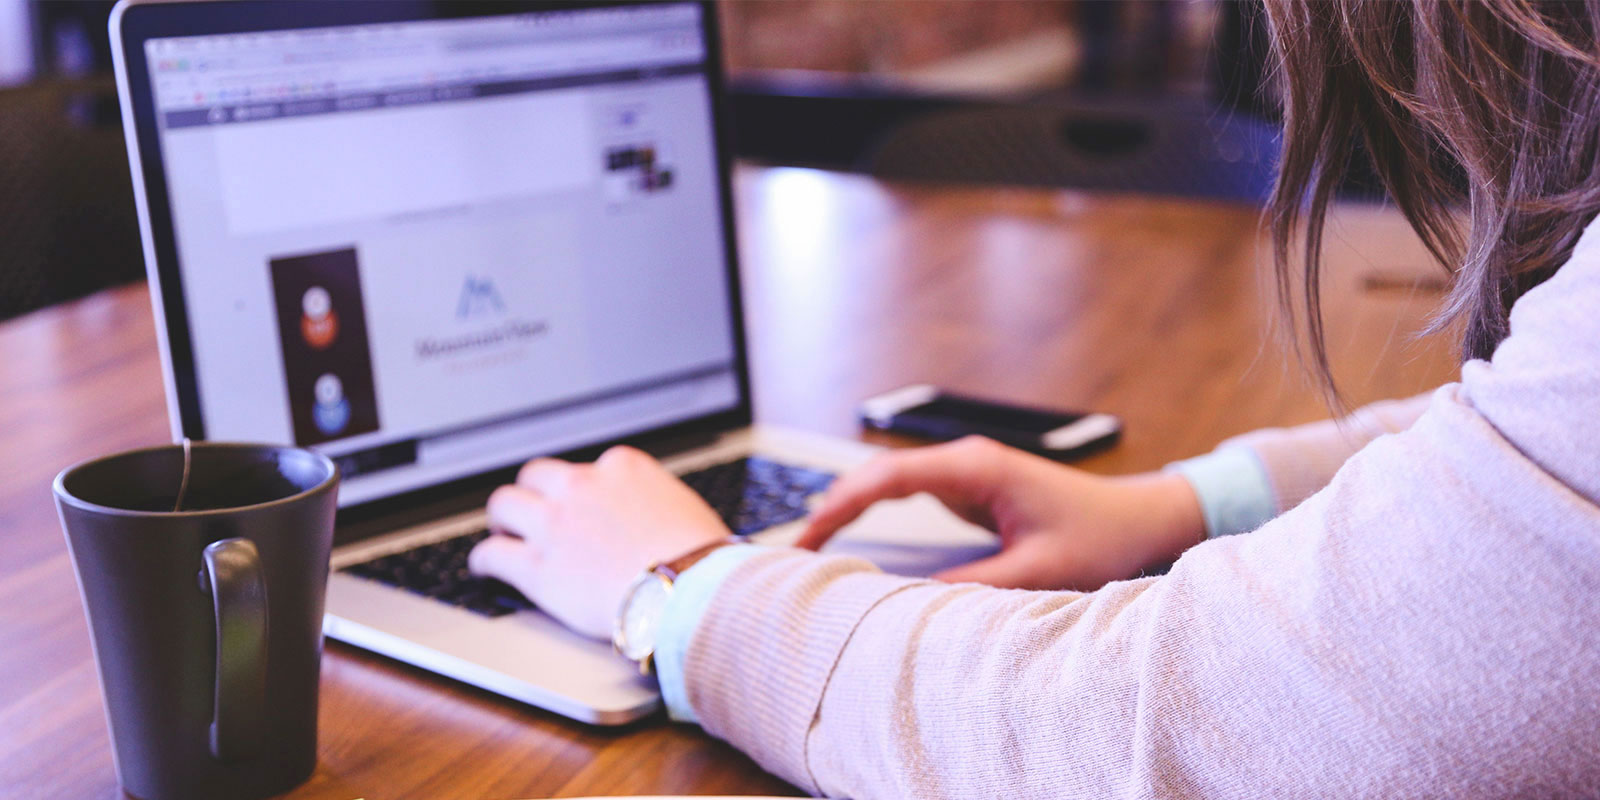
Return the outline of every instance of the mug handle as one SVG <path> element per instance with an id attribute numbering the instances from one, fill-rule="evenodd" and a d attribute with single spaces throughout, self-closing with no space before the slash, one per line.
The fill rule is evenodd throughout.
<path id="1" fill-rule="evenodd" d="M 253 757 L 261 744 L 265 699 L 268 602 L 258 551 L 252 540 L 231 537 L 208 544 L 202 555 L 201 589 L 211 596 L 214 610 L 216 650 L 213 718 L 209 729 L 211 754 L 220 761 L 232 761 Z"/>

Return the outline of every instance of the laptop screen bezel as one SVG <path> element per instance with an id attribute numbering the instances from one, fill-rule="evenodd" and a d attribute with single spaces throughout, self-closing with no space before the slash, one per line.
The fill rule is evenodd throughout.
<path id="1" fill-rule="evenodd" d="M 331 3 L 318 0 L 187 0 L 149 3 L 124 0 L 111 17 L 111 34 L 120 61 L 126 125 L 133 124 L 128 147 L 137 149 L 136 191 L 142 191 L 141 220 L 153 293 L 158 291 L 156 325 L 163 327 L 170 413 L 176 412 L 174 433 L 198 440 L 206 439 L 172 217 L 144 43 L 150 39 L 444 19 L 658 4 L 675 0 L 606 0 L 598 3 L 569 0 L 374 0 L 357 3 Z M 753 416 L 731 190 L 732 159 L 723 88 L 722 63 L 714 1 L 697 0 L 706 50 L 706 71 L 712 111 L 712 134 L 717 168 L 717 191 L 726 270 L 737 402 L 728 409 L 551 454 L 558 457 L 587 458 L 609 446 L 625 443 L 647 446 L 660 441 L 715 434 L 750 425 Z M 522 458 L 516 455 L 504 466 L 339 509 L 340 525 L 432 506 L 449 497 L 481 494 L 513 478 Z"/>

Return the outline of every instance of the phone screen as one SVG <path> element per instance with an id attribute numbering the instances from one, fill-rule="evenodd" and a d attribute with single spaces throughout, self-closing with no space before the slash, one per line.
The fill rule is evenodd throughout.
<path id="1" fill-rule="evenodd" d="M 950 440 L 973 434 L 984 436 L 1012 446 L 1057 458 L 1076 458 L 1115 443 L 1120 436 L 1121 422 L 1114 416 L 1102 413 L 1083 413 L 1034 408 L 951 394 L 927 385 L 913 385 L 864 401 L 860 417 L 865 426 L 935 440 Z"/>
<path id="2" fill-rule="evenodd" d="M 1083 414 L 1042 410 L 1008 405 L 945 394 L 941 394 L 928 402 L 905 410 L 900 415 L 942 419 L 968 426 L 975 432 L 986 430 L 1003 430 L 1019 433 L 1041 435 L 1081 419 Z"/>

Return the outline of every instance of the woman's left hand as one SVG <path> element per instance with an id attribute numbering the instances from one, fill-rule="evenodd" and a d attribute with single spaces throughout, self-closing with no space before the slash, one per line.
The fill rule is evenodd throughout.
<path id="1" fill-rule="evenodd" d="M 626 590 L 636 576 L 654 562 L 670 560 L 731 534 L 716 513 L 695 493 L 647 454 L 629 447 L 613 447 L 592 464 L 576 464 L 550 459 L 531 460 L 519 473 L 516 484 L 499 487 L 489 499 L 488 512 L 493 535 L 476 546 L 468 558 L 471 571 L 500 579 L 516 588 L 547 613 L 579 633 L 607 640 Z"/>

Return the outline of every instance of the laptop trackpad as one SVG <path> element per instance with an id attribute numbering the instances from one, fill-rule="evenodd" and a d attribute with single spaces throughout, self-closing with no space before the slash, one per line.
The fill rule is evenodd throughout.
<path id="1" fill-rule="evenodd" d="M 925 577 L 945 569 L 992 555 L 1000 549 L 995 534 L 960 519 L 929 495 L 922 494 L 908 498 L 877 503 L 839 534 L 824 550 L 828 553 L 857 556 L 872 562 L 886 572 L 913 577 Z"/>
<path id="2" fill-rule="evenodd" d="M 863 541 L 841 541 L 826 550 L 831 554 L 855 556 L 868 560 L 886 572 L 911 577 L 926 577 L 949 568 L 992 555 L 999 549 L 997 544 L 975 545 L 918 545 Z"/>

